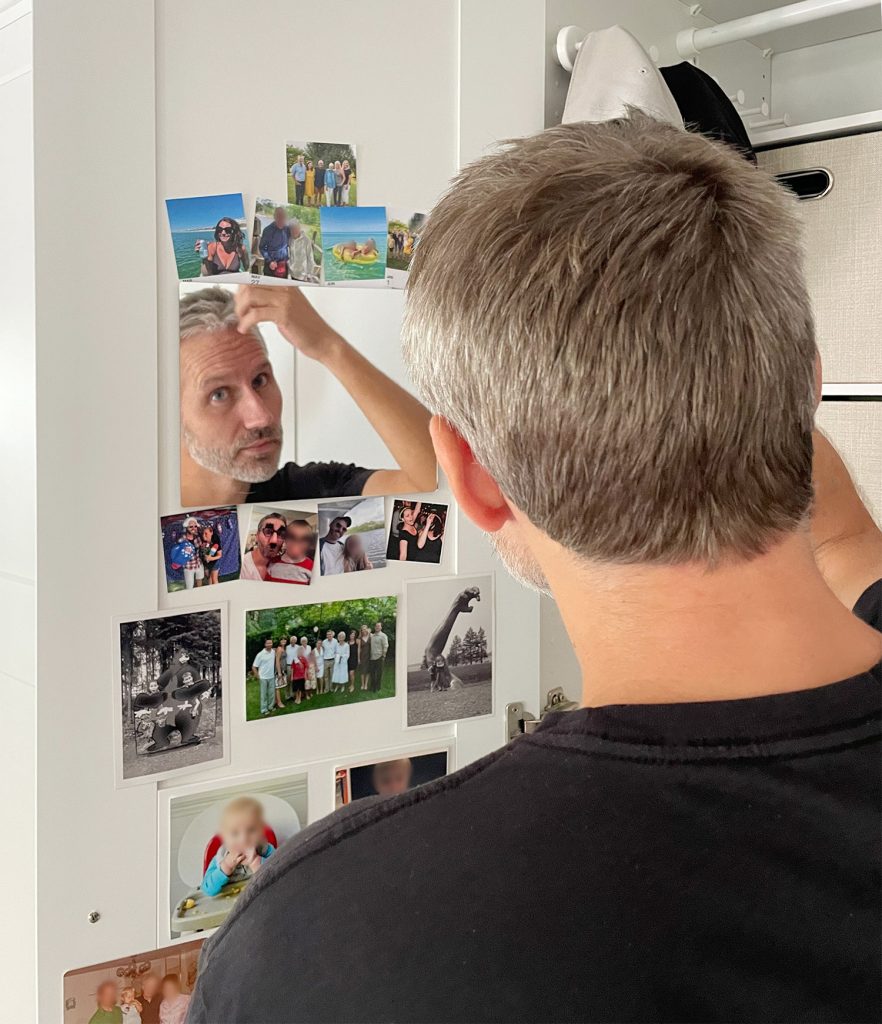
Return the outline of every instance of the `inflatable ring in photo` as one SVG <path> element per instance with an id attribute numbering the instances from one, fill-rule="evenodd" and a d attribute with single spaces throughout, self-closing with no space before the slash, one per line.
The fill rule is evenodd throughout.
<path id="1" fill-rule="evenodd" d="M 350 262 L 359 265 L 369 265 L 376 262 L 379 254 L 377 252 L 366 255 L 360 255 L 354 256 L 349 253 L 342 253 L 342 246 L 338 244 L 334 246 L 332 251 L 334 256 L 340 261 L 346 263 Z"/>

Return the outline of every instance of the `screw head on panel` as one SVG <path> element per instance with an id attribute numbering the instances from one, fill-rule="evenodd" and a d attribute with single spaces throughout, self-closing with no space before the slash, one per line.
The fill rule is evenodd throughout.
<path id="1" fill-rule="evenodd" d="M 88 921 L 93 924 L 97 923 L 100 919 L 101 915 L 97 910 L 89 911 L 88 917 Z"/>

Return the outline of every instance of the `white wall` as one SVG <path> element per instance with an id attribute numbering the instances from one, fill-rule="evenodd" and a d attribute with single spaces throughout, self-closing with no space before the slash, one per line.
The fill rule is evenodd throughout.
<path id="1" fill-rule="evenodd" d="M 34 342 L 33 148 L 30 2 L 0 13 L 0 219 L 5 229 L 5 243 L 0 249 L 0 479 L 3 483 L 3 498 L 0 502 L 0 678 L 7 729 L 0 750 L 0 775 L 4 780 L 4 835 L 12 838 L 18 849 L 32 851 L 35 839 L 35 648 L 36 644 L 35 589 L 36 566 L 34 421 L 35 417 Z M 36 919 L 34 898 L 35 866 L 31 852 L 16 865 L 15 884 L 7 887 L 0 941 L 0 987 L 5 992 L 4 1011 L 11 1019 L 34 1020 Z"/>
<path id="2" fill-rule="evenodd" d="M 359 144 L 360 202 L 428 208 L 445 188 L 462 152 L 473 156 L 497 138 L 537 131 L 542 125 L 541 3 L 500 0 L 342 0 L 313 21 L 288 1 L 177 3 L 146 0 L 92 0 L 87 27 L 80 9 L 64 0 L 42 0 L 36 15 L 36 171 L 38 266 L 53 265 L 57 228 L 74 213 L 85 218 L 92 261 L 67 272 L 40 275 L 37 293 L 38 475 L 37 525 L 46 553 L 39 567 L 40 676 L 39 733 L 40 1021 L 57 1019 L 64 971 L 156 945 L 157 795 L 150 785 L 116 791 L 113 783 L 111 626 L 113 617 L 197 603 L 202 594 L 166 595 L 158 574 L 158 515 L 177 509 L 177 291 L 163 204 L 165 196 L 244 190 L 249 205 L 257 195 L 276 196 L 283 184 L 285 138 L 349 139 Z M 538 695 L 538 600 L 501 574 L 497 576 L 496 713 L 491 719 L 405 731 L 401 699 L 252 723 L 244 721 L 244 693 L 235 685 L 243 659 L 245 609 L 281 603 L 274 588 L 228 586 L 210 597 L 230 601 L 229 698 L 232 765 L 189 778 L 208 781 L 265 769 L 310 765 L 310 817 L 319 817 L 333 808 L 333 766 L 380 751 L 456 740 L 458 765 L 502 744 L 504 703 L 518 698 L 535 707 Z M 396 376 L 404 376 L 397 351 L 402 296 L 385 291 L 316 296 L 323 312 Z M 461 30 L 472 17 L 488 19 L 532 55 L 529 75 L 514 99 L 487 77 L 481 52 Z M 452 566 L 467 575 L 499 568 L 484 538 L 455 515 L 451 519 Z M 264 91 L 260 63 L 285 47 L 308 89 L 301 104 L 291 88 Z M 345 580 L 349 596 L 403 592 L 403 580 L 418 567 L 399 566 Z M 330 67 L 360 66 L 370 63 L 373 86 L 317 92 Z M 233 49 L 237 72 L 228 87 L 212 89 L 219 54 Z M 350 404 L 334 420 L 356 439 L 364 426 Z M 300 599 L 337 597 L 335 580 L 325 580 Z M 61 513 L 68 544 L 49 541 Z M 311 426 L 300 415 L 300 442 L 308 448 Z M 97 925 L 86 920 L 93 908 L 102 914 Z M 534 22 L 517 21 L 529 6 Z M 138 543 L 117 542 L 120 530 Z M 397 625 L 405 636 L 406 610 Z"/>

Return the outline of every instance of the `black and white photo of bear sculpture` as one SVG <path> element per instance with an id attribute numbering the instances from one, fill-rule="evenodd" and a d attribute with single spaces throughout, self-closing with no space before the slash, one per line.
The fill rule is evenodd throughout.
<path id="1" fill-rule="evenodd" d="M 212 684 L 200 677 L 187 652 L 182 650 L 177 652 L 171 663 L 149 687 L 148 692 L 137 694 L 134 699 L 135 716 L 145 734 L 152 724 L 151 739 L 143 753 L 150 754 L 165 750 L 172 746 L 172 736 L 177 731 L 180 735 L 180 746 L 194 745 L 201 742 L 198 732 L 204 701 L 211 697 Z"/>

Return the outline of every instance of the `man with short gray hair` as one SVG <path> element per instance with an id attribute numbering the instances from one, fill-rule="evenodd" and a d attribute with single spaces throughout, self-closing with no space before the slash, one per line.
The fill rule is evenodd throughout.
<path id="1" fill-rule="evenodd" d="M 492 538 L 515 575 L 554 595 L 582 668 L 582 708 L 547 715 L 535 731 L 451 775 L 392 798 L 361 801 L 317 823 L 282 847 L 204 950 L 189 1022 L 371 1021 L 502 1022 L 864 1021 L 877 1019 L 880 1005 L 880 736 L 882 672 L 882 537 L 830 443 L 812 429 L 821 373 L 799 253 L 795 199 L 725 146 L 635 115 L 601 124 L 574 123 L 511 144 L 464 170 L 429 218 L 411 272 L 404 344 L 412 374 L 433 413 L 431 434 L 450 488 L 464 513 Z M 310 949 L 310 975 L 292 977 L 279 950 Z M 342 985 L 334 957 L 343 945 L 372 952 L 349 960 Z"/>

